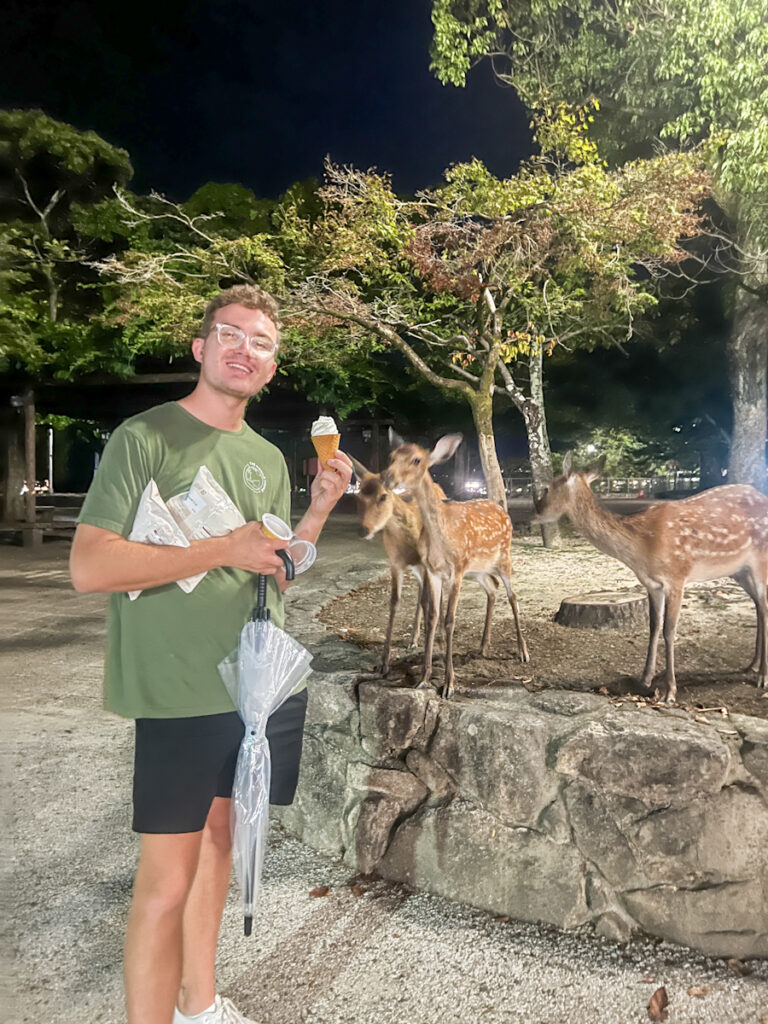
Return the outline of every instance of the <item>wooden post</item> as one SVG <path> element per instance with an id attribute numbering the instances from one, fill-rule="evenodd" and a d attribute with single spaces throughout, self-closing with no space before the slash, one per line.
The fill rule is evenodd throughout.
<path id="1" fill-rule="evenodd" d="M 25 466 L 27 490 L 25 497 L 25 519 L 28 527 L 24 531 L 23 538 L 24 546 L 36 547 L 42 543 L 42 532 L 36 528 L 36 497 L 35 493 L 36 473 L 35 393 L 31 388 L 23 394 L 23 403 L 25 423 Z"/>

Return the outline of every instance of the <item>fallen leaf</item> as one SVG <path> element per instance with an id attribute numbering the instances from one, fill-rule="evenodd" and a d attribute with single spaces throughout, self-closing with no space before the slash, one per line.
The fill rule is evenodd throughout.
<path id="1" fill-rule="evenodd" d="M 319 886 L 312 889 L 309 893 L 309 897 L 316 898 L 323 897 L 329 894 L 330 890 L 330 886 Z"/>
<path id="2" fill-rule="evenodd" d="M 727 964 L 733 972 L 741 976 L 747 976 L 753 973 L 752 967 L 743 963 L 742 961 L 736 958 L 732 958 L 727 961 Z"/>
<path id="3" fill-rule="evenodd" d="M 768 1013 L 766 1013 L 761 1015 L 759 1019 L 759 1024 L 768 1024 Z"/>
<path id="4" fill-rule="evenodd" d="M 598 692 L 603 695 L 608 696 L 610 696 L 609 692 L 606 687 L 602 686 L 604 687 L 599 688 Z"/>
<path id="5" fill-rule="evenodd" d="M 350 888 L 352 893 L 357 897 L 363 896 L 368 890 L 364 887 L 358 884 L 353 884 Z"/>
<path id="6" fill-rule="evenodd" d="M 498 923 L 508 923 L 510 919 L 510 915 L 499 915 L 493 919 Z"/>
<path id="7" fill-rule="evenodd" d="M 651 1020 L 656 1021 L 666 1021 L 668 1014 L 667 1008 L 669 1003 L 667 992 L 664 986 L 660 986 L 653 994 L 648 1005 L 648 1015 Z"/>
<path id="8" fill-rule="evenodd" d="M 646 976 L 642 978 L 643 983 L 656 983 L 656 978 L 650 976 Z"/>
<path id="9" fill-rule="evenodd" d="M 688 987 L 687 994 L 690 996 L 699 998 L 703 998 L 708 995 L 710 991 L 709 987 L 704 986 L 700 987 L 694 986 Z"/>

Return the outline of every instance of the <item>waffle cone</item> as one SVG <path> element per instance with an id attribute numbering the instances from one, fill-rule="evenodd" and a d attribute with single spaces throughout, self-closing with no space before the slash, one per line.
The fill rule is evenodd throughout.
<path id="1" fill-rule="evenodd" d="M 327 460 L 333 456 L 339 448 L 340 438 L 340 434 L 324 434 L 312 436 L 311 439 L 322 467 L 326 467 Z"/>

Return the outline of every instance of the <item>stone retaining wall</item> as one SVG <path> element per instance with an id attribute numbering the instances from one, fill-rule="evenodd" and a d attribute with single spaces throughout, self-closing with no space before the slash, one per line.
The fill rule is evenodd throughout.
<path id="1" fill-rule="evenodd" d="M 475 697 L 444 701 L 432 692 L 393 688 L 347 671 L 329 671 L 312 677 L 301 779 L 295 803 L 274 813 L 292 833 L 317 850 L 342 858 L 351 867 L 518 919 L 548 922 L 565 929 L 591 923 L 599 933 L 624 942 L 638 929 L 718 956 L 768 957 L 768 722 L 742 715 L 700 722 L 679 709 L 657 710 L 628 703 L 618 708 L 595 694 L 484 689 Z"/>

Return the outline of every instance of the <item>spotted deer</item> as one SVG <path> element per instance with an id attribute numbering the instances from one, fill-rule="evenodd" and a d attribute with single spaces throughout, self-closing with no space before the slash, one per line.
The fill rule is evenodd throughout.
<path id="1" fill-rule="evenodd" d="M 486 587 L 488 599 L 481 654 L 487 654 L 496 589 L 488 590 L 489 581 L 497 576 L 503 582 L 512 608 L 517 634 L 517 646 L 521 661 L 528 662 L 529 656 L 520 625 L 517 599 L 511 585 L 511 523 L 505 511 L 490 500 L 443 501 L 428 469 L 449 459 L 462 441 L 461 433 L 442 437 L 430 452 L 414 444 L 401 443 L 391 452 L 389 464 L 382 477 L 386 486 L 409 492 L 418 507 L 422 523 L 418 541 L 418 551 L 426 572 L 425 584 L 429 599 L 425 603 L 425 639 L 424 668 L 419 688 L 426 687 L 430 683 L 435 632 L 441 611 L 442 588 L 446 587 L 447 594 L 442 610 L 445 639 L 445 677 L 443 697 L 451 697 L 454 691 L 453 642 L 456 607 L 464 578 L 473 578 Z"/>
<path id="2" fill-rule="evenodd" d="M 380 532 L 390 568 L 391 582 L 389 618 L 380 669 L 383 676 L 389 672 L 391 657 L 391 642 L 396 611 L 401 598 L 403 577 L 406 570 L 410 570 L 418 582 L 418 596 L 415 616 L 408 647 L 413 648 L 418 641 L 422 617 L 424 570 L 418 546 L 422 523 L 419 509 L 413 501 L 406 501 L 384 485 L 380 474 L 370 473 L 362 463 L 352 457 L 353 466 L 360 483 L 357 499 L 358 511 L 365 538 L 370 540 Z M 489 639 L 490 621 L 498 583 L 495 577 L 477 579 L 487 594 L 486 622 L 480 651 L 486 653 Z M 445 501 L 445 494 L 441 487 L 432 481 L 438 501 Z"/>
<path id="3" fill-rule="evenodd" d="M 691 580 L 709 580 L 728 575 L 738 582 L 752 599 L 757 611 L 757 637 L 754 657 L 749 669 L 757 674 L 757 687 L 767 686 L 768 668 L 765 631 L 768 624 L 768 498 L 749 485 L 721 486 L 681 500 L 666 502 L 625 518 L 614 515 L 597 500 L 590 485 L 602 472 L 604 460 L 584 472 L 573 471 L 571 453 L 564 458 L 563 474 L 555 479 L 540 501 L 534 523 L 555 522 L 564 514 L 596 548 L 629 566 L 649 592 L 650 638 L 641 684 L 650 693 L 655 672 L 658 643 L 663 626 L 667 662 L 661 698 L 670 704 L 676 700 L 674 644 L 684 585 Z"/>

